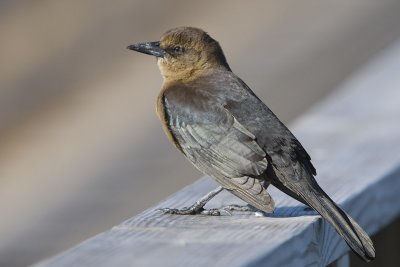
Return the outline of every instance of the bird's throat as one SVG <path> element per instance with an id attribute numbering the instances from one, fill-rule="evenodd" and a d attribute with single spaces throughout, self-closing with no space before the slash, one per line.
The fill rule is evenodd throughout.
<path id="1" fill-rule="evenodd" d="M 186 82 L 192 81 L 201 76 L 205 73 L 211 69 L 208 68 L 204 68 L 204 65 L 200 68 L 190 67 L 186 67 L 182 68 L 179 66 L 170 65 L 163 60 L 165 59 L 159 58 L 157 62 L 159 68 L 162 76 L 163 76 L 165 82 L 181 81 Z"/>

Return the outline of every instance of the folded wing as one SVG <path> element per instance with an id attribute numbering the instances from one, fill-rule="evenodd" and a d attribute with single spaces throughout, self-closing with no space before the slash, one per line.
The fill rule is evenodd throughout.
<path id="1" fill-rule="evenodd" d="M 168 120 L 169 129 L 179 145 L 181 150 L 194 165 L 200 170 L 213 177 L 226 189 L 253 206 L 259 209 L 270 213 L 274 207 L 274 203 L 271 197 L 266 190 L 268 183 L 258 177 L 265 172 L 268 166 L 268 162 L 265 151 L 259 146 L 254 135 L 250 132 L 234 118 L 230 112 L 222 107 L 214 107 L 210 113 L 213 117 L 201 116 L 202 120 L 196 121 L 197 114 L 183 112 L 176 107 L 180 107 L 175 104 L 173 109 L 169 109 Z"/>

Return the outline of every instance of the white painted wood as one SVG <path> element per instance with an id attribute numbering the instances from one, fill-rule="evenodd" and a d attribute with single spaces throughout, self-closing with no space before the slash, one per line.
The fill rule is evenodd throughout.
<path id="1" fill-rule="evenodd" d="M 257 217 L 250 213 L 236 213 L 232 216 L 213 217 L 164 215 L 155 210 L 162 207 L 183 207 L 191 204 L 217 185 L 212 179 L 206 177 L 178 192 L 161 203 L 111 229 L 92 238 L 64 253 L 35 265 L 40 267 L 59 266 L 195 266 L 325 266 L 344 255 L 349 249 L 333 229 L 314 212 L 304 209 L 304 206 L 274 188 L 270 191 L 276 202 L 276 211 L 268 217 Z M 400 42 L 363 69 L 326 100 L 320 103 L 297 121 L 291 128 L 311 155 L 318 172 L 317 180 L 330 196 L 356 220 L 370 234 L 376 233 L 400 214 Z M 215 207 L 228 204 L 243 204 L 240 200 L 226 192 L 222 192 L 207 207 Z"/>

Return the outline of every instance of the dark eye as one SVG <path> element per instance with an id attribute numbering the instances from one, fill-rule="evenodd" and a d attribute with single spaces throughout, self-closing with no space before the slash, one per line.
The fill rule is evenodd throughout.
<path id="1" fill-rule="evenodd" d="M 174 48 L 173 46 L 173 51 L 176 53 L 182 53 L 183 51 L 183 47 L 181 46 L 175 46 Z"/>

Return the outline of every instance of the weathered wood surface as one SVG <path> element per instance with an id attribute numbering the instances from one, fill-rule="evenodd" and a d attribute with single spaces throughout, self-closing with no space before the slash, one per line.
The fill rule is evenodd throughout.
<path id="1" fill-rule="evenodd" d="M 161 207 L 181 207 L 189 205 L 217 185 L 209 178 L 205 177 L 175 194 L 156 206 L 90 239 L 60 255 L 40 263 L 36 266 L 233 266 L 325 266 L 345 254 L 349 249 L 333 229 L 314 212 L 274 188 L 270 190 L 278 207 L 274 213 L 263 218 L 250 213 L 235 213 L 231 216 L 212 217 L 164 215 L 155 210 Z M 375 233 L 400 215 L 400 42 L 363 69 L 326 100 L 315 107 L 297 121 L 291 128 L 311 155 L 318 172 L 317 180 L 330 196 L 355 219 L 370 234 Z M 222 192 L 207 207 L 218 207 L 222 205 L 242 202 L 228 193 Z"/>

